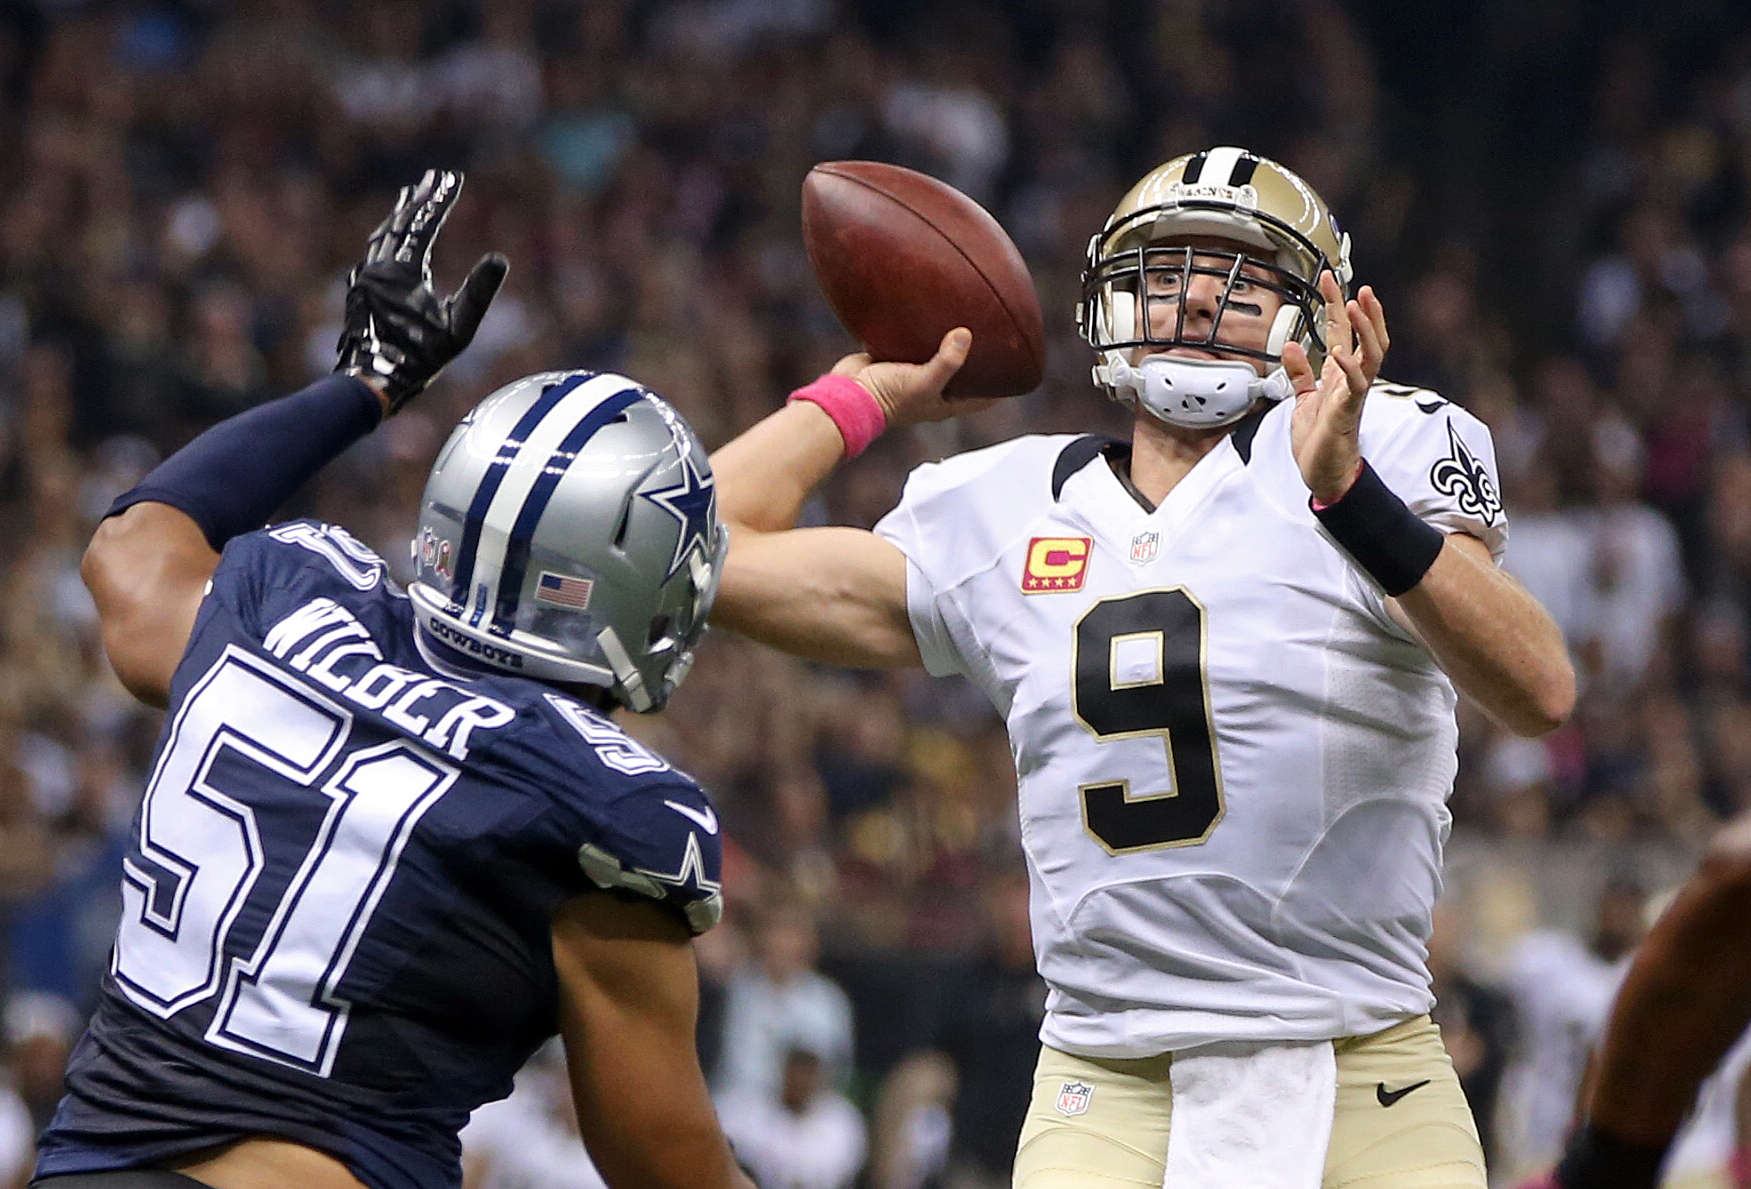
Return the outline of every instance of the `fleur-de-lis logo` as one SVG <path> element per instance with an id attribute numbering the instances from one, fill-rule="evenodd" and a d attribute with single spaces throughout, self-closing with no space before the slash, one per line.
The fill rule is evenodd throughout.
<path id="1" fill-rule="evenodd" d="M 1503 510 L 1500 496 L 1488 472 L 1462 442 L 1449 416 L 1446 426 L 1451 449 L 1450 455 L 1435 464 L 1430 473 L 1430 481 L 1436 490 L 1454 499 L 1463 512 L 1477 517 L 1486 526 L 1492 526 L 1500 520 Z"/>

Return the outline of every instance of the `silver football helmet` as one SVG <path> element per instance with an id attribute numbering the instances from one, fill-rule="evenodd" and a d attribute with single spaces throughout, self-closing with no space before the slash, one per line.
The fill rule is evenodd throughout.
<path id="1" fill-rule="evenodd" d="M 418 646 L 438 666 L 490 668 L 543 681 L 606 687 L 617 701 L 640 713 L 660 709 L 685 676 L 705 624 L 727 551 L 727 534 L 716 516 L 715 489 L 705 449 L 685 421 L 659 397 L 625 376 L 579 371 L 540 373 L 511 383 L 487 397 L 462 420 L 438 455 L 424 491 L 414 552 L 416 577 L 408 590 L 418 614 Z"/>

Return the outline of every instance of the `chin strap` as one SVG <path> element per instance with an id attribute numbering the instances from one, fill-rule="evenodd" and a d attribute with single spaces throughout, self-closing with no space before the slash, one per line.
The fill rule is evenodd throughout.
<path id="1" fill-rule="evenodd" d="M 1238 360 L 1150 356 L 1134 367 L 1116 352 L 1111 352 L 1104 366 L 1096 368 L 1096 380 L 1119 393 L 1128 392 L 1153 415 L 1171 424 L 1195 428 L 1217 428 L 1240 420 L 1260 398 L 1275 402 L 1292 396 L 1293 388 L 1282 366 L 1261 377 L 1251 364 Z"/>
<path id="2" fill-rule="evenodd" d="M 605 627 L 598 634 L 597 640 L 615 675 L 619 687 L 615 692 L 625 699 L 629 709 L 639 713 L 645 713 L 655 708 L 654 700 L 645 685 L 643 676 L 634 664 L 630 656 L 612 627 Z"/>

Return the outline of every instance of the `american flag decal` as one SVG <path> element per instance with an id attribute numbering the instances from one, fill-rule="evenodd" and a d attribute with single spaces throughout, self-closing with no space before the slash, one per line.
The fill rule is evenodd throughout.
<path id="1" fill-rule="evenodd" d="M 536 601 L 581 610 L 588 607 L 593 587 L 593 580 L 541 572 L 535 596 Z"/>

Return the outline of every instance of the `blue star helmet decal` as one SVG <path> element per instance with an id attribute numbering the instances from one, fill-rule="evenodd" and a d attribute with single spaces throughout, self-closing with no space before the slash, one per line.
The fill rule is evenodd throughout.
<path id="1" fill-rule="evenodd" d="M 707 549 L 715 516 L 715 484 L 711 477 L 701 475 L 687 450 L 681 452 L 681 483 L 653 492 L 642 492 L 642 496 L 674 516 L 681 524 L 674 554 L 664 580 L 674 576 L 682 567 L 694 548 Z"/>

